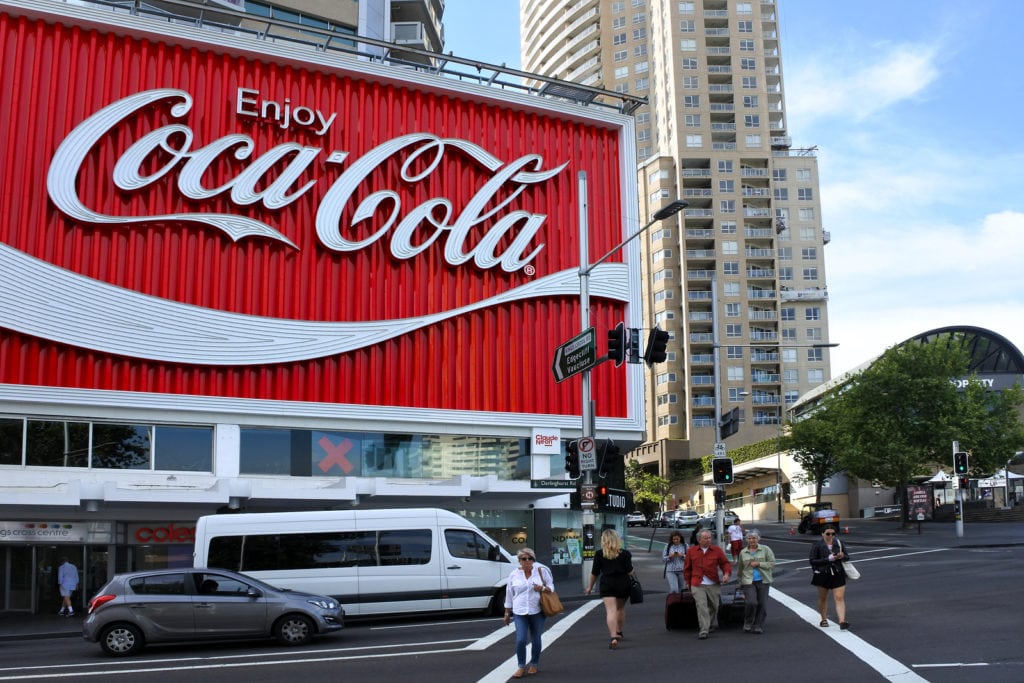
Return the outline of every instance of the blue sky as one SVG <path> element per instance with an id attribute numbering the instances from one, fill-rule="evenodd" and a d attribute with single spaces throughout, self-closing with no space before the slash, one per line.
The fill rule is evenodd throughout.
<path id="1" fill-rule="evenodd" d="M 1024 80 L 1014 66 L 1020 41 L 1014 5 L 988 0 L 966 3 L 949 0 L 866 0 L 853 4 L 819 0 L 778 0 L 788 131 L 796 147 L 818 147 L 823 225 L 832 235 L 826 250 L 830 332 L 833 376 L 849 370 L 916 333 L 947 325 L 972 325 L 990 329 L 1024 349 L 1024 141 L 1010 134 L 1024 106 Z M 445 0 L 446 51 L 485 62 L 519 66 L 518 0 Z"/>

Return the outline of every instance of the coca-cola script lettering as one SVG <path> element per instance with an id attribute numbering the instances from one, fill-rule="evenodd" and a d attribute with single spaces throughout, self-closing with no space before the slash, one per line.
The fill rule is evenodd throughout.
<path id="1" fill-rule="evenodd" d="M 455 267 L 472 260 L 477 267 L 487 269 L 500 265 L 507 273 L 520 270 L 533 260 L 545 245 L 533 242 L 547 215 L 512 209 L 498 219 L 496 213 L 510 206 L 527 186 L 545 182 L 564 170 L 568 162 L 544 171 L 540 155 L 526 155 L 506 163 L 469 141 L 415 132 L 384 142 L 350 164 L 326 192 L 315 215 L 317 237 L 324 246 L 335 251 L 357 251 L 389 235 L 391 254 L 398 259 L 411 259 L 441 239 L 446 261 Z M 324 149 L 291 142 L 279 144 L 254 157 L 255 145 L 253 138 L 235 132 L 198 147 L 192 129 L 181 122 L 158 127 L 135 140 L 116 161 L 111 179 L 123 191 L 140 191 L 163 179 L 176 177 L 176 190 L 187 199 L 200 200 L 223 196 L 236 206 L 260 204 L 269 211 L 278 210 L 307 196 L 317 179 L 302 181 Z M 47 190 L 54 204 L 71 219 L 97 225 L 117 225 L 163 221 L 185 221 L 214 227 L 235 240 L 257 236 L 300 248 L 264 221 L 229 213 L 189 212 L 146 216 L 101 214 L 86 206 L 77 192 L 76 179 L 87 157 L 99 141 L 142 109 L 163 104 L 172 118 L 182 119 L 192 110 L 192 96 L 180 89 L 154 89 L 131 95 L 102 108 L 73 129 L 57 149 L 47 175 Z M 341 222 L 356 190 L 379 165 L 392 158 L 402 160 L 401 180 L 413 184 L 428 177 L 451 150 L 458 150 L 492 174 L 466 205 L 458 209 L 446 197 L 433 197 L 416 206 L 405 208 L 397 188 L 376 189 L 353 209 L 350 225 Z M 237 175 L 216 187 L 206 187 L 202 180 L 213 163 L 228 156 L 250 163 Z M 379 209 L 387 215 L 382 226 L 362 240 L 346 236 L 352 227 L 376 215 Z M 348 152 L 336 150 L 328 152 L 323 163 L 343 165 L 348 159 Z M 143 169 L 153 158 L 161 158 L 161 167 L 147 173 Z M 468 247 L 470 233 L 478 227 L 485 231 Z M 272 181 L 267 176 L 270 168 L 279 169 Z"/>

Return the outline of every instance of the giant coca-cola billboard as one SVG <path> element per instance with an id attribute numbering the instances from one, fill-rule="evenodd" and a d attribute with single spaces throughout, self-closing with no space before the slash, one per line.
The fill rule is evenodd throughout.
<path id="1" fill-rule="evenodd" d="M 334 56 L 256 52 L 242 41 L 206 42 L 202 32 L 168 27 L 164 35 L 148 32 L 142 21 L 114 26 L 14 9 L 0 2 L 0 384 L 269 400 L 545 415 L 580 414 L 579 378 L 555 384 L 550 365 L 555 346 L 579 333 L 578 286 L 579 172 L 587 173 L 590 252 L 595 258 L 615 246 L 635 217 L 627 123 L 622 116 L 485 90 Z M 600 332 L 621 320 L 634 290 L 618 255 L 593 276 L 591 319 Z M 627 374 L 606 364 L 593 373 L 599 416 L 623 419 L 630 413 Z"/>

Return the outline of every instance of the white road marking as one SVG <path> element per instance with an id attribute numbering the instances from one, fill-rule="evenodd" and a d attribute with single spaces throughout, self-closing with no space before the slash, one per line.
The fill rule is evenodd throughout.
<path id="1" fill-rule="evenodd" d="M 927 679 L 922 678 L 908 667 L 849 631 L 841 631 L 837 625 L 830 625 L 827 629 L 817 626 L 821 616 L 814 610 L 773 587 L 769 596 L 788 608 L 818 631 L 834 640 L 837 644 L 846 649 L 889 681 L 927 683 Z"/>
<path id="2" fill-rule="evenodd" d="M 559 619 L 551 628 L 544 632 L 543 647 L 548 647 L 562 635 L 567 632 L 569 628 L 598 606 L 602 604 L 600 600 L 592 600 L 585 603 L 575 610 Z M 502 683 L 510 678 L 518 667 L 515 654 L 479 680 L 478 683 Z M 509 635 L 515 631 L 502 630 L 504 635 Z M 486 638 L 492 638 L 497 634 L 492 634 Z M 465 649 L 476 649 L 473 645 Z M 530 645 L 527 649 L 529 660 Z"/>

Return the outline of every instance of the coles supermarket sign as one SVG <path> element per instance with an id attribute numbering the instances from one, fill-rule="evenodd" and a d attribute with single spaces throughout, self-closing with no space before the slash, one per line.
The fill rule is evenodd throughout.
<path id="1" fill-rule="evenodd" d="M 145 23 L 112 26 L 0 4 L 0 130 L 6 137 L 0 148 L 0 383 L 207 396 L 552 415 L 579 414 L 578 384 L 554 385 L 549 370 L 553 348 L 578 332 L 579 172 L 588 174 L 589 252 L 602 255 L 621 241 L 635 198 L 630 125 L 620 115 L 525 98 L 482 94 L 484 89 L 377 66 L 266 46 L 207 42 L 218 38 L 197 30 L 167 28 L 174 36 L 147 32 Z M 635 296 L 630 268 L 616 257 L 592 273 L 592 322 L 613 327 Z M 605 417 L 627 416 L 627 375 L 602 366 L 594 372 Z"/>

